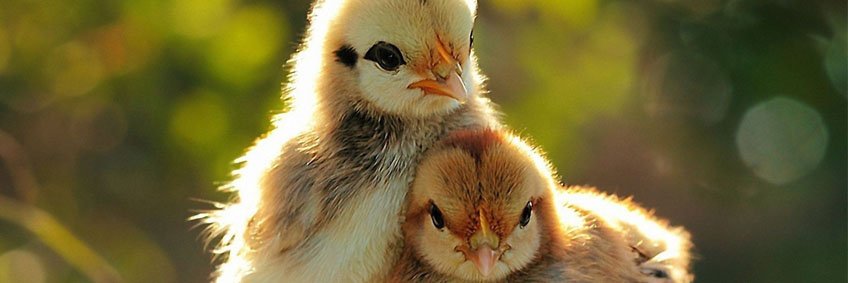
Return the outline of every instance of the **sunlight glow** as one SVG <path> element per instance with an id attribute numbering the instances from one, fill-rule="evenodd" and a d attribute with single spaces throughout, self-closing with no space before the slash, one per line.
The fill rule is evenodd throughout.
<path id="1" fill-rule="evenodd" d="M 565 205 L 559 208 L 564 211 L 567 206 L 575 207 L 589 211 L 603 220 L 613 229 L 625 235 L 627 243 L 634 247 L 641 247 L 649 251 L 650 260 L 658 263 L 674 265 L 688 265 L 688 262 L 678 262 L 676 261 L 688 259 L 688 250 L 691 245 L 688 240 L 688 235 L 680 228 L 669 227 L 664 221 L 659 221 L 649 212 L 642 209 L 628 199 L 621 200 L 614 196 L 606 195 L 589 188 L 572 187 L 560 192 L 556 195 L 557 203 Z M 564 213 L 560 213 L 561 223 L 579 225 L 583 223 Z M 669 271 L 675 273 L 681 273 L 686 271 L 678 268 L 674 268 Z M 671 278 L 684 278 L 686 274 L 674 274 Z"/>

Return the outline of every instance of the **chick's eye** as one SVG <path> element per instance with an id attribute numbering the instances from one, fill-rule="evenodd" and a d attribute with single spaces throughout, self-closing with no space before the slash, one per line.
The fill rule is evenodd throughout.
<path id="1" fill-rule="evenodd" d="M 470 35 L 470 42 L 469 47 L 473 47 L 474 39 L 474 37 L 473 30 Z"/>
<path id="2" fill-rule="evenodd" d="M 533 206 L 532 202 L 528 202 L 525 207 L 520 217 L 520 221 L 519 223 L 522 228 L 529 224 L 531 215 L 532 215 Z"/>
<path id="3" fill-rule="evenodd" d="M 397 47 L 389 43 L 383 42 L 381 41 L 371 47 L 364 56 L 364 59 L 370 60 L 376 62 L 383 70 L 390 71 L 396 71 L 401 65 L 406 64 L 400 51 Z"/>
<path id="4" fill-rule="evenodd" d="M 430 204 L 430 214 L 433 225 L 438 229 L 440 229 L 444 228 L 445 224 L 442 214 L 438 207 L 434 204 Z"/>

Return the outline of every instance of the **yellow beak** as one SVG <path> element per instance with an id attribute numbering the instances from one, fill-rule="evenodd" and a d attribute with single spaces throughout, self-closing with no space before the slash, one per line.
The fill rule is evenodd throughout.
<path id="1" fill-rule="evenodd" d="M 440 61 L 430 71 L 435 75 L 436 79 L 426 79 L 413 83 L 408 86 L 409 89 L 417 88 L 422 89 L 425 93 L 430 94 L 444 96 L 452 98 L 463 104 L 466 100 L 468 95 L 468 91 L 461 78 L 462 72 L 461 65 L 453 58 L 444 45 L 441 40 L 437 40 L 436 48 L 440 57 Z"/>

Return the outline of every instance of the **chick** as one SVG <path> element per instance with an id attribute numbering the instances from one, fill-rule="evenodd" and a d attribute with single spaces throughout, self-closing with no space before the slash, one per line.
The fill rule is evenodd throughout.
<path id="1" fill-rule="evenodd" d="M 691 282 L 695 277 L 689 272 L 691 258 L 690 251 L 693 246 L 691 242 L 689 233 L 681 227 L 672 227 L 664 220 L 658 218 L 651 213 L 629 199 L 621 199 L 615 196 L 600 192 L 593 188 L 574 186 L 563 189 L 561 198 L 566 206 L 583 211 L 596 217 L 623 237 L 632 252 L 631 257 L 641 272 L 649 277 L 648 282 Z"/>
<path id="2" fill-rule="evenodd" d="M 225 258 L 215 274 L 218 282 L 362 282 L 383 280 L 399 254 L 401 242 L 400 212 L 421 153 L 448 132 L 460 128 L 476 126 L 498 127 L 498 120 L 489 100 L 481 95 L 483 76 L 479 74 L 471 48 L 471 37 L 476 8 L 475 0 L 317 0 L 310 14 L 308 31 L 300 50 L 292 59 L 293 73 L 287 87 L 292 109 L 276 117 L 273 130 L 258 141 L 241 160 L 244 164 L 234 172 L 235 180 L 224 189 L 236 192 L 237 197 L 219 210 L 199 215 L 209 226 L 210 235 L 222 238 L 216 252 Z"/>
<path id="3" fill-rule="evenodd" d="M 454 133 L 425 155 L 408 196 L 408 205 L 403 229 L 406 244 L 402 258 L 392 274 L 392 282 L 420 281 L 433 282 L 464 281 L 491 281 L 502 280 L 514 272 L 537 263 L 542 255 L 550 253 L 551 249 L 562 244 L 559 240 L 547 237 L 559 228 L 553 205 L 552 188 L 555 184 L 545 162 L 520 140 L 504 133 L 490 130 L 468 130 Z"/>
<path id="4" fill-rule="evenodd" d="M 636 262 L 626 233 L 613 224 L 625 223 L 580 206 L 590 201 L 566 202 L 571 195 L 591 198 L 589 191 L 561 191 L 554 180 L 554 174 L 550 167 L 536 151 L 518 138 L 502 131 L 482 130 L 478 131 L 458 131 L 429 151 L 423 159 L 409 195 L 403 231 L 406 245 L 400 260 L 393 270 L 390 281 L 395 282 L 656 282 L 657 276 L 647 273 L 643 262 Z M 632 239 L 654 240 L 649 233 L 637 234 Z M 601 201 L 616 202 L 613 198 L 595 194 Z M 626 222 L 636 226 L 644 222 Z"/>

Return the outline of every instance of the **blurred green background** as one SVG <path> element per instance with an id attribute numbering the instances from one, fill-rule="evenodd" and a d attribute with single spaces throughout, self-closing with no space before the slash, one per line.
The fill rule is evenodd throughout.
<path id="1" fill-rule="evenodd" d="M 786 0 L 570 0 L 481 0 L 474 43 L 483 70 L 490 78 L 491 98 L 501 106 L 509 125 L 544 148 L 568 184 L 591 184 L 622 195 L 634 195 L 636 200 L 692 232 L 698 256 L 694 268 L 698 282 L 846 282 L 848 235 L 846 164 L 846 2 Z M 228 196 L 216 191 L 216 186 L 228 180 L 233 160 L 269 127 L 269 116 L 286 109 L 279 97 L 287 60 L 303 32 L 309 1 L 168 0 L 68 1 L 3 0 L 0 17 L 0 282 L 206 282 L 212 265 L 196 227 L 186 219 L 200 209 L 213 207 L 204 201 L 226 201 Z"/>

